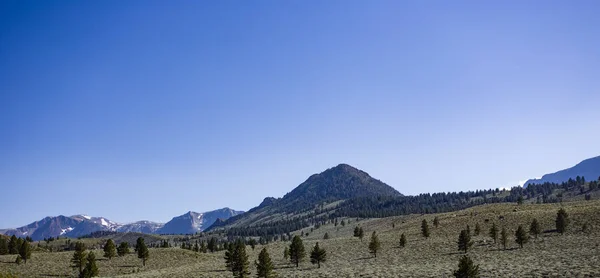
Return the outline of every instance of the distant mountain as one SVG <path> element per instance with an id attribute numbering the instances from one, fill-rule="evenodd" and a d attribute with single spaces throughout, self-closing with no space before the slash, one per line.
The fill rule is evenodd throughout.
<path id="1" fill-rule="evenodd" d="M 74 238 L 84 236 L 96 232 L 103 231 L 120 232 L 125 233 L 129 232 L 149 234 L 168 233 L 178 234 L 195 233 L 203 230 L 211 225 L 219 218 L 225 220 L 232 216 L 240 214 L 241 212 L 225 208 L 209 212 L 203 213 L 190 212 L 181 216 L 177 217 L 165 224 L 148 221 L 141 221 L 125 224 L 120 224 L 107 219 L 103 217 L 93 217 L 85 215 L 64 216 L 48 217 L 25 226 L 13 229 L 0 229 L 0 234 L 11 236 L 24 237 L 30 236 L 34 241 L 42 240 L 45 238 L 61 236 Z"/>
<path id="2" fill-rule="evenodd" d="M 598 156 L 593 158 L 587 159 L 570 168 L 566 169 L 553 173 L 544 175 L 539 179 L 531 179 L 527 181 L 524 185 L 525 187 L 530 184 L 534 183 L 539 184 L 547 182 L 557 183 L 561 183 L 569 180 L 569 178 L 575 179 L 577 176 L 584 177 L 587 181 L 593 180 L 597 180 L 600 176 L 600 156 Z"/>
<path id="3" fill-rule="evenodd" d="M 156 233 L 161 234 L 193 234 L 204 230 L 209 227 L 218 219 L 222 219 L 224 220 L 242 213 L 241 211 L 237 211 L 227 208 L 201 213 L 190 211 L 187 213 L 180 216 L 174 217 L 171 221 L 167 222 L 164 226 L 157 230 Z"/>
<path id="4" fill-rule="evenodd" d="M 292 218 L 297 214 L 312 210 L 317 206 L 327 203 L 356 198 L 385 196 L 388 197 L 401 197 L 403 195 L 390 186 L 372 177 L 367 173 L 363 171 L 346 164 L 339 164 L 320 173 L 310 176 L 307 180 L 285 195 L 281 198 L 266 197 L 259 206 L 252 209 L 247 212 L 224 221 L 220 221 L 215 224 L 214 228 L 226 226 L 244 227 L 255 225 L 260 225 L 282 221 L 282 218 Z M 309 217 L 305 213 L 302 218 Z"/>
<path id="5" fill-rule="evenodd" d="M 122 225 L 115 230 L 118 232 L 125 232 L 123 233 L 129 232 L 149 234 L 153 234 L 157 232 L 156 231 L 164 226 L 164 223 L 159 223 L 143 220 L 145 221 L 140 221 L 132 223 Z"/>

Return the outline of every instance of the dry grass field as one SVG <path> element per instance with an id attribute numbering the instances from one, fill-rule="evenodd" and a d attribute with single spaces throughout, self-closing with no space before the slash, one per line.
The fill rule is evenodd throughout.
<path id="1" fill-rule="evenodd" d="M 600 200 L 568 202 L 561 204 L 497 204 L 485 205 L 450 213 L 426 215 L 412 215 L 379 219 L 349 220 L 350 224 L 335 227 L 331 223 L 311 232 L 309 228 L 302 231 L 311 233 L 303 238 L 307 254 L 317 240 L 327 251 L 327 260 L 319 270 L 307 260 L 297 269 L 283 260 L 283 250 L 290 242 L 275 242 L 266 246 L 276 266 L 278 277 L 451 277 L 461 255 L 456 244 L 460 230 L 468 224 L 473 232 L 477 222 L 482 227 L 482 234 L 472 237 L 475 243 L 468 255 L 479 265 L 481 277 L 600 277 L 600 231 Z M 134 254 L 110 260 L 102 259 L 102 250 L 96 250 L 101 277 L 231 277 L 231 273 L 226 271 L 222 252 L 203 254 L 177 248 L 150 249 L 150 258 L 145 268 Z M 72 252 L 34 252 L 30 261 L 25 265 L 15 265 L 15 255 L 0 256 L 0 273 L 13 273 L 20 277 L 75 277 L 77 273 L 68 267 Z M 537 218 L 545 232 L 536 240 L 532 238 L 521 250 L 514 240 L 514 232 L 519 224 L 528 230 L 532 218 Z M 499 243 L 495 245 L 487 234 L 493 222 L 509 231 L 509 243 L 505 251 Z M 561 206 L 567 210 L 571 222 L 567 233 L 563 235 L 553 232 L 556 213 Z M 376 259 L 368 252 L 368 241 L 373 230 L 378 232 L 382 248 Z M 254 261 L 263 247 L 259 245 L 255 250 L 247 248 L 251 263 L 251 273 L 255 274 Z M 423 218 L 429 222 L 431 236 L 426 239 L 421 236 L 420 228 Z M 362 241 L 352 236 L 355 225 L 360 225 L 365 231 L 365 237 Z M 401 233 L 405 233 L 408 243 L 403 249 L 398 244 Z M 432 222 L 436 215 L 441 222 L 438 228 L 434 228 Z M 584 222 L 590 227 L 589 232 L 582 232 Z M 327 232 L 331 238 L 323 241 L 323 235 Z"/>

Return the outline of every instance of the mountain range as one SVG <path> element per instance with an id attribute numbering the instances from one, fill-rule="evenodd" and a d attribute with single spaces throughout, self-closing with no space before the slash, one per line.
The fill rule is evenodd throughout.
<path id="1" fill-rule="evenodd" d="M 139 221 L 132 223 L 120 224 L 103 217 L 93 217 L 85 215 L 63 216 L 48 217 L 25 226 L 13 229 L 8 229 L 0 230 L 0 234 L 21 237 L 30 237 L 34 240 L 41 240 L 45 238 L 61 236 L 74 238 L 90 234 L 99 231 L 132 232 L 151 234 L 191 234 L 202 231 L 214 223 L 219 218 L 224 219 L 243 213 L 227 208 L 201 213 L 191 211 L 180 216 L 175 217 L 170 221 L 166 223 L 160 223 L 148 221 Z"/>
<path id="2" fill-rule="evenodd" d="M 535 184 L 541 184 L 546 182 L 555 183 L 561 183 L 569 180 L 570 179 L 574 179 L 578 176 L 583 177 L 587 180 L 595 180 L 599 179 L 600 175 L 600 156 L 595 157 L 584 160 L 572 167 L 552 173 L 543 175 L 540 179 L 531 179 L 525 182 L 524 186 L 534 183 Z"/>
<path id="3" fill-rule="evenodd" d="M 279 234 L 307 227 L 310 223 L 315 224 L 334 217 L 354 216 L 367 217 L 378 217 L 400 213 L 421 213 L 433 210 L 447 210 L 461 208 L 474 202 L 463 202 L 460 194 L 445 195 L 440 199 L 441 195 L 405 196 L 392 187 L 363 171 L 346 164 L 339 164 L 320 173 L 313 175 L 281 198 L 267 197 L 257 206 L 247 212 L 237 211 L 227 208 L 201 213 L 190 211 L 182 215 L 174 217 L 166 224 L 147 221 L 141 221 L 125 224 L 117 223 L 103 217 L 92 217 L 85 215 L 47 217 L 23 227 L 0 230 L 0 234 L 22 237 L 30 236 L 34 241 L 56 236 L 77 237 L 90 234 L 97 231 L 131 232 L 150 234 L 189 234 L 216 229 L 227 228 L 228 232 L 237 235 L 262 234 L 266 231 L 273 234 Z M 585 160 L 571 168 L 545 175 L 540 179 L 529 180 L 525 184 L 549 182 L 560 183 L 576 176 L 583 176 L 588 180 L 596 180 L 600 175 L 600 156 Z M 510 196 L 503 201 L 513 201 Z"/>

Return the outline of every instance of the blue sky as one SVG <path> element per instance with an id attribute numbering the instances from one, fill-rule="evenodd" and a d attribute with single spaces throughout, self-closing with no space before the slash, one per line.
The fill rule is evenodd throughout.
<path id="1" fill-rule="evenodd" d="M 87 213 L 120 222 L 143 220 L 166 221 L 189 210 L 206 211 L 226 206 L 243 211 L 259 204 L 265 196 L 282 197 L 312 174 L 344 162 L 364 170 L 406 194 L 502 187 L 573 165 L 586 158 L 600 155 L 600 77 L 600 3 L 595 1 L 180 1 L 4 1 L 0 2 L 0 188 L 2 192 L 0 227 L 17 227 L 50 215 Z"/>

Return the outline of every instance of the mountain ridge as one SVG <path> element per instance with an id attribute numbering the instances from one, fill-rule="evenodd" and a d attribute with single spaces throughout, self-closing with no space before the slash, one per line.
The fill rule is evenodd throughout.
<path id="1" fill-rule="evenodd" d="M 104 217 L 94 217 L 83 214 L 68 216 L 61 215 L 55 216 L 47 216 L 42 219 L 21 227 L 5 229 L 0 229 L 0 234 L 11 236 L 14 235 L 18 237 L 30 237 L 34 240 L 41 240 L 45 238 L 56 237 L 67 237 L 74 238 L 79 237 L 100 231 L 129 232 L 133 232 L 151 234 L 160 234 L 159 230 L 164 227 L 168 223 L 161 223 L 144 220 L 122 224 L 112 221 Z M 236 214 L 242 213 L 226 207 L 221 209 L 200 213 L 191 212 L 185 213 L 206 214 L 210 216 L 199 226 L 200 230 L 189 230 L 191 234 L 197 232 L 211 225 L 218 217 L 227 219 L 229 217 L 226 212 L 232 211 Z M 175 230 L 174 233 L 185 234 L 188 230 L 180 231 Z"/>
<path id="2" fill-rule="evenodd" d="M 570 179 L 574 179 L 578 176 L 583 177 L 587 180 L 595 180 L 599 179 L 600 175 L 600 156 L 590 158 L 586 159 L 571 167 L 556 172 L 543 175 L 540 179 L 530 179 L 525 182 L 523 186 L 526 187 L 530 184 L 541 184 L 546 182 L 557 183 L 561 183 L 567 181 Z"/>

